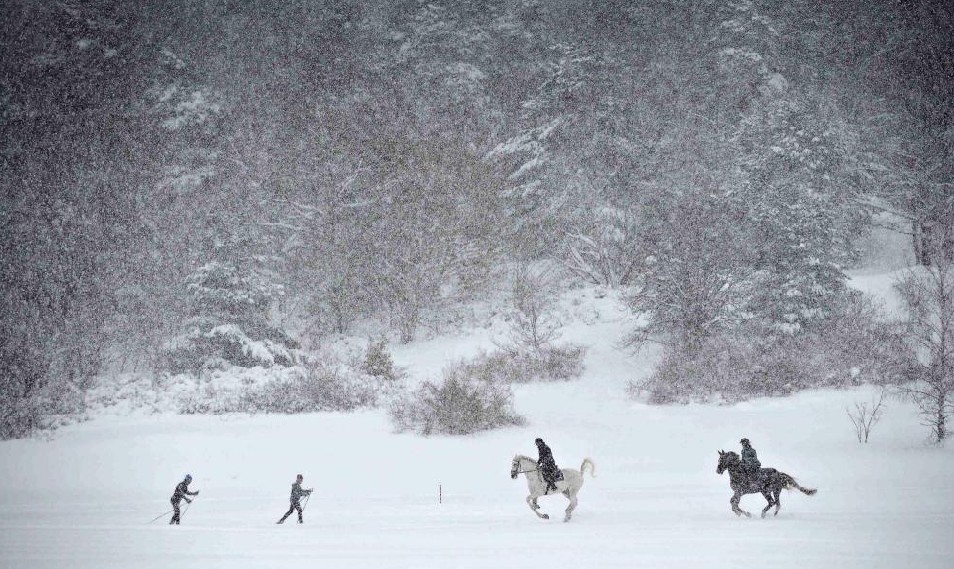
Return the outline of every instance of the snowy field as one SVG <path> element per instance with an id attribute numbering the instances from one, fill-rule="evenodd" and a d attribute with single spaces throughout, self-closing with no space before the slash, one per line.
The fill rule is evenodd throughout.
<path id="1" fill-rule="evenodd" d="M 460 438 L 394 434 L 384 411 L 294 416 L 243 416 L 109 415 L 58 430 L 51 439 L 0 442 L 0 566 L 29 568 L 230 567 L 521 568 L 525 567 L 846 568 L 949 568 L 954 566 L 954 484 L 954 451 L 925 444 L 927 433 L 910 404 L 892 400 L 867 445 L 858 444 L 844 407 L 872 399 L 874 389 L 804 393 L 788 399 L 764 399 L 732 406 L 651 407 L 625 398 L 627 381 L 644 373 L 648 365 L 615 349 L 627 324 L 608 299 L 584 298 L 574 306 L 589 315 L 568 329 L 564 339 L 590 345 L 585 376 L 576 382 L 515 386 L 515 409 L 528 418 L 528 425 Z M 741 505 L 755 517 L 738 518 L 730 512 L 728 476 L 715 474 L 718 449 L 737 450 L 740 437 L 750 437 L 763 463 L 794 476 L 801 485 L 819 489 L 816 497 L 784 491 L 779 517 L 759 519 L 764 500 L 758 494 L 744 497 Z M 578 467 L 585 456 L 595 460 L 597 478 L 587 475 L 572 522 L 562 523 L 566 500 L 558 496 L 539 500 L 552 520 L 537 520 L 525 503 L 526 481 L 509 479 L 510 460 L 517 453 L 533 455 L 535 436 L 547 439 L 561 468 Z M 486 332 L 395 347 L 395 358 L 415 377 L 433 377 L 446 361 L 490 347 Z M 167 525 L 168 514 L 150 525 L 148 521 L 168 509 L 172 489 L 187 471 L 195 477 L 191 488 L 202 491 L 177 528 Z M 299 471 L 317 492 L 307 504 L 304 525 L 274 523 L 286 511 L 289 487 Z"/>

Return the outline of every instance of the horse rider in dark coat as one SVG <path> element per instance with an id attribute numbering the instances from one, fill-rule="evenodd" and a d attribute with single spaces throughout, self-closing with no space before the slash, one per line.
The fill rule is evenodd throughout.
<path id="1" fill-rule="evenodd" d="M 743 470 L 751 481 L 758 482 L 760 475 L 761 464 L 757 457 L 756 451 L 751 445 L 749 439 L 743 438 L 740 442 L 742 446 L 741 457 L 741 462 Z"/>
<path id="2" fill-rule="evenodd" d="M 174 493 L 170 500 L 173 508 L 173 516 L 169 523 L 179 525 L 180 523 L 180 513 L 179 504 L 183 499 L 188 503 L 192 503 L 188 496 L 194 496 L 199 494 L 198 490 L 191 492 L 187 489 L 192 480 L 191 474 L 187 474 L 182 481 L 175 488 Z"/>
<path id="3" fill-rule="evenodd" d="M 539 456 L 538 461 L 538 468 L 542 477 L 547 484 L 545 492 L 547 493 L 551 490 L 557 490 L 556 481 L 562 479 L 562 473 L 557 466 L 553 458 L 551 450 L 544 442 L 541 438 L 537 438 L 535 442 L 538 449 Z"/>
<path id="4" fill-rule="evenodd" d="M 277 523 L 282 524 L 296 509 L 298 513 L 298 523 L 303 523 L 303 511 L 300 502 L 301 496 L 309 496 L 313 491 L 313 489 L 302 489 L 301 485 L 303 481 L 303 476 L 299 473 L 296 478 L 296 482 L 292 484 L 290 498 L 290 508 Z"/>

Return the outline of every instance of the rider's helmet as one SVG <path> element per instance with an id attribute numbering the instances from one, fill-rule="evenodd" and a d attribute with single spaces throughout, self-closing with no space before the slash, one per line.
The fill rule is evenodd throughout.
<path id="1" fill-rule="evenodd" d="M 541 438 L 536 438 L 535 440 L 535 444 L 540 445 L 544 443 L 543 439 Z"/>
<path id="2" fill-rule="evenodd" d="M 742 438 L 740 442 L 743 446 L 747 446 L 751 444 L 750 443 L 749 439 L 745 438 Z"/>
<path id="3" fill-rule="evenodd" d="M 184 478 L 186 482 L 191 482 L 192 478 L 191 474 L 186 474 Z"/>
<path id="4" fill-rule="evenodd" d="M 297 478 L 298 482 L 299 481 L 303 480 L 303 476 L 302 474 L 298 474 L 296 478 Z"/>

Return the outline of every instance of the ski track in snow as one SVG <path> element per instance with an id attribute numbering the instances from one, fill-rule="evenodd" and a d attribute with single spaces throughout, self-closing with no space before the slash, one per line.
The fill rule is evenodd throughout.
<path id="1" fill-rule="evenodd" d="M 856 441 L 844 407 L 871 398 L 876 390 L 813 391 L 782 399 L 760 399 L 732 406 L 698 405 L 653 408 L 625 397 L 626 384 L 650 370 L 650 360 L 627 355 L 616 347 L 626 328 L 626 318 L 611 298 L 591 298 L 585 290 L 567 302 L 568 310 L 589 311 L 588 324 L 569 324 L 562 339 L 589 345 L 585 377 L 569 383 L 515 385 L 515 409 L 528 418 L 528 425 L 464 437 L 422 437 L 393 433 L 384 411 L 288 416 L 198 416 L 152 415 L 106 416 L 56 431 L 54 438 L 0 442 L 0 567 L 143 568 L 282 567 L 471 568 L 563 567 L 798 568 L 950 568 L 954 557 L 954 488 L 949 481 L 954 462 L 952 450 L 925 445 L 926 431 L 911 404 L 892 400 L 866 446 Z M 742 435 L 751 438 L 764 464 L 793 475 L 801 485 L 820 489 L 816 497 L 785 490 L 779 516 L 759 519 L 764 500 L 758 494 L 744 497 L 741 504 L 754 518 L 738 518 L 730 512 L 728 476 L 715 474 L 718 449 L 736 449 Z M 539 499 L 550 520 L 538 520 L 526 505 L 526 481 L 508 477 L 513 454 L 533 454 L 536 435 L 547 439 L 560 466 L 578 468 L 584 456 L 595 460 L 597 477 L 586 476 L 573 521 L 563 524 L 564 497 Z M 433 378 L 448 361 L 492 347 L 488 331 L 474 335 L 394 347 L 394 357 L 415 378 Z M 172 488 L 187 471 L 195 477 L 192 488 L 202 491 L 176 528 L 167 525 L 169 514 L 150 524 L 146 522 L 168 509 Z M 289 487 L 298 471 L 317 492 L 306 505 L 305 524 L 274 525 L 287 508 Z"/>

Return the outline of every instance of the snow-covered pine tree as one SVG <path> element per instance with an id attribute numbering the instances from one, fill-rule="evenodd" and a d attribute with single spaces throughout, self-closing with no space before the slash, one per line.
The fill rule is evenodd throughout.
<path id="1" fill-rule="evenodd" d="M 852 261 L 851 243 L 858 234 L 864 217 L 859 206 L 850 200 L 852 176 L 848 171 L 855 132 L 837 100 L 791 70 L 781 31 L 786 20 L 774 7 L 748 2 L 726 5 L 723 44 L 718 53 L 720 69 L 739 87 L 735 96 L 740 118 L 729 134 L 731 159 L 738 182 L 726 197 L 740 213 L 739 224 L 757 247 L 753 261 L 753 293 L 744 310 L 788 332 L 795 332 L 829 317 L 832 306 L 846 295 L 844 267 Z"/>
<path id="2" fill-rule="evenodd" d="M 850 129 L 824 101 L 791 92 L 779 93 L 766 89 L 751 113 L 742 122 L 735 140 L 740 146 L 738 165 L 744 183 L 733 197 L 746 212 L 743 223 L 760 247 L 755 262 L 756 278 L 749 310 L 792 332 L 826 319 L 834 305 L 847 293 L 843 268 L 853 260 L 852 242 L 861 228 L 862 212 L 847 199 L 844 169 L 845 143 Z"/>
<path id="3" fill-rule="evenodd" d="M 299 344 L 284 331 L 271 323 L 268 312 L 284 294 L 284 287 L 277 282 L 276 275 L 264 267 L 264 258 L 251 256 L 238 261 L 216 260 L 205 263 L 188 276 L 186 285 L 190 299 L 190 316 L 183 324 L 183 331 L 167 345 L 167 366 L 172 373 L 197 372 L 203 369 L 229 366 L 252 367 L 293 366 L 300 361 Z"/>

